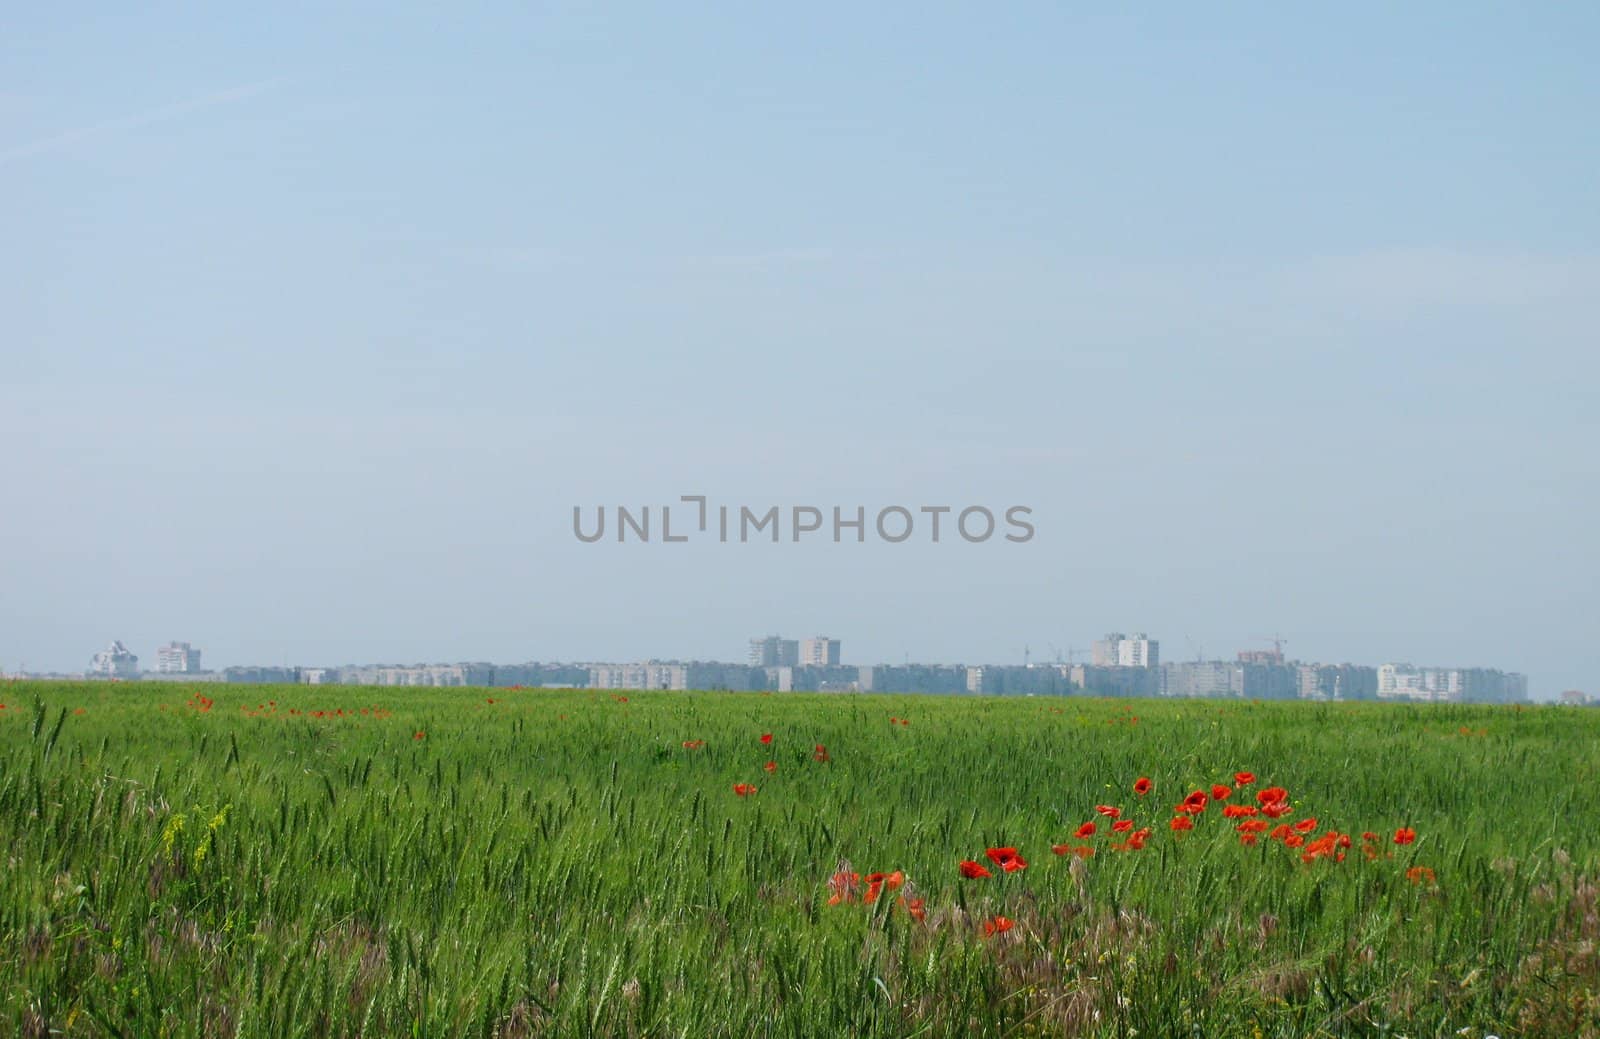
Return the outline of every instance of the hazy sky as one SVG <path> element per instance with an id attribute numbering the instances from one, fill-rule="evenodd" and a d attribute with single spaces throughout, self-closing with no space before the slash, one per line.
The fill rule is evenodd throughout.
<path id="1" fill-rule="evenodd" d="M 1279 631 L 1301 659 L 1495 666 L 1528 672 L 1536 696 L 1600 687 L 1600 390 L 1600 5 L 1190 6 L 1127 14 L 1092 5 L 549 5 L 538 8 L 383 5 L 162 5 L 98 11 L 19 3 L 0 16 L 0 668 L 77 669 L 115 637 L 152 662 L 159 641 L 192 640 L 213 664 L 742 656 L 748 636 L 834 634 L 849 661 L 1009 662 L 1083 646 L 1106 630 L 1149 630 L 1170 658 L 1229 655 Z M 1029 544 L 585 545 L 571 535 L 572 506 L 659 503 L 699 492 L 732 504 L 1032 506 L 1038 535 Z"/>

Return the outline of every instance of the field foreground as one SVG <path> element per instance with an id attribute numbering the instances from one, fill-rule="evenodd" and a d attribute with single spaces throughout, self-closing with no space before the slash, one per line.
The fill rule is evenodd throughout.
<path id="1" fill-rule="evenodd" d="M 1148 1036 L 1600 1036 L 1600 753 L 1600 712 L 1571 709 L 747 694 L 0 683 L 0 836 L 6 857 L 0 901 L 0 1034 L 28 1036 Z"/>

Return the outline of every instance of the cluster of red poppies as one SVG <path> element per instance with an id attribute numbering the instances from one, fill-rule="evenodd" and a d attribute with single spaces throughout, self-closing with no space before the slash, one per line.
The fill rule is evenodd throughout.
<path id="1" fill-rule="evenodd" d="M 1252 846 L 1271 825 L 1265 819 L 1278 819 L 1292 813 L 1286 789 L 1276 786 L 1262 788 L 1255 793 L 1256 804 L 1225 804 L 1233 795 L 1256 782 L 1255 774 L 1247 771 L 1234 773 L 1232 786 L 1223 783 L 1213 784 L 1208 794 L 1205 790 L 1193 790 L 1174 810 L 1175 815 L 1169 826 L 1175 832 L 1194 830 L 1194 818 L 1203 815 L 1211 804 L 1222 805 L 1221 814 L 1228 820 L 1243 819 L 1236 827 L 1241 844 Z M 1273 839 L 1287 840 L 1292 837 L 1297 842 L 1289 846 L 1303 846 L 1306 835 L 1316 829 L 1316 819 L 1308 819 L 1294 825 L 1281 824 L 1268 835 Z"/>
<path id="2" fill-rule="evenodd" d="M 1006 873 L 1019 872 L 1027 868 L 1028 862 L 1019 853 L 1016 847 L 989 847 L 984 854 L 994 865 Z M 959 867 L 962 876 L 971 879 L 989 878 L 993 876 L 990 870 L 975 860 L 963 860 Z"/>
<path id="3" fill-rule="evenodd" d="M 1168 828 L 1177 836 L 1195 830 L 1197 820 L 1218 804 L 1225 819 L 1238 820 L 1235 827 L 1241 845 L 1256 845 L 1262 835 L 1298 852 L 1306 864 L 1323 858 L 1342 863 L 1355 842 L 1350 834 L 1329 828 L 1318 834 L 1320 823 L 1314 816 L 1291 822 L 1285 818 L 1294 814 L 1287 789 L 1277 785 L 1256 790 L 1253 804 L 1227 802 L 1256 783 L 1256 776 L 1247 770 L 1234 773 L 1232 784 L 1219 783 L 1190 792 L 1174 807 Z M 1097 853 L 1093 840 L 1102 834 L 1112 839 L 1107 847 L 1114 852 L 1141 851 L 1155 833 L 1149 826 L 1139 827 L 1120 805 L 1102 804 L 1095 806 L 1096 817 L 1081 824 L 1074 833 L 1075 841 L 1051 845 L 1054 854 L 1089 859 Z M 1027 867 L 1027 862 L 1014 847 L 987 848 L 986 857 L 1005 872 L 1015 872 Z M 958 870 L 965 879 L 991 878 L 994 874 L 979 861 L 969 859 L 960 861 Z M 1384 855 L 1378 835 L 1368 831 L 1363 836 L 1362 852 L 1369 861 Z M 1401 826 L 1391 837 L 1394 845 L 1408 845 L 1416 840 L 1415 830 Z M 1132 786 L 1133 793 L 1143 799 L 1154 787 L 1148 777 L 1139 777 Z M 1420 866 L 1426 872 L 1406 875 L 1418 883 L 1423 876 L 1432 883 L 1432 871 Z"/>
<path id="4" fill-rule="evenodd" d="M 1150 827 L 1137 827 L 1132 818 L 1123 818 L 1121 806 L 1100 804 L 1095 807 L 1096 813 L 1105 820 L 1106 834 L 1115 838 L 1109 846 L 1110 850 L 1121 852 L 1142 850 L 1154 833 Z M 1096 853 L 1092 844 L 1052 844 L 1052 851 L 1058 855 L 1072 854 L 1080 858 L 1090 858 Z M 1073 834 L 1080 842 L 1091 839 L 1101 832 L 1101 824 L 1093 819 L 1080 825 Z"/>
<path id="5" fill-rule="evenodd" d="M 842 861 L 827 883 L 831 893 L 827 903 L 832 906 L 859 901 L 864 904 L 876 903 L 884 890 L 893 891 L 899 890 L 907 883 L 903 871 L 868 873 L 865 878 L 853 871 L 848 861 Z M 926 913 L 924 900 L 908 888 L 900 896 L 897 904 L 918 922 L 924 920 Z"/>
<path id="6" fill-rule="evenodd" d="M 1355 843 L 1351 835 L 1330 828 L 1318 834 L 1318 818 L 1287 819 L 1294 813 L 1286 788 L 1271 785 L 1254 791 L 1253 804 L 1243 795 L 1258 781 L 1251 771 L 1234 772 L 1231 783 L 1219 783 L 1189 792 L 1174 808 L 1168 826 L 1176 837 L 1195 830 L 1197 821 L 1219 805 L 1221 817 L 1234 822 L 1240 845 L 1256 845 L 1262 835 L 1298 852 L 1303 863 L 1324 859 L 1342 862 Z M 1118 804 L 1095 805 L 1096 817 L 1084 822 L 1073 832 L 1077 843 L 1052 844 L 1053 853 L 1087 859 L 1097 854 L 1094 839 L 1102 835 L 1110 839 L 1106 847 L 1113 852 L 1141 851 L 1155 835 L 1151 826 L 1139 826 Z M 864 879 L 843 861 L 828 881 L 830 905 L 877 902 L 884 890 L 896 891 L 906 883 L 902 871 L 868 874 Z M 1016 846 L 988 847 L 983 854 L 990 865 L 975 859 L 963 859 L 958 866 L 961 877 L 971 880 L 993 879 L 995 869 L 1006 874 L 1024 871 L 1030 865 Z M 918 921 L 925 919 L 925 903 L 907 890 L 897 904 Z M 1015 922 L 1001 915 L 983 920 L 982 935 L 992 937 L 1011 929 Z M 1378 834 L 1365 832 L 1361 850 L 1369 861 L 1384 855 Z M 1434 870 L 1424 866 L 1412 866 L 1405 876 L 1415 884 L 1434 884 Z M 1132 785 L 1133 794 L 1141 800 L 1151 793 L 1155 784 L 1147 777 L 1139 777 Z M 1417 839 L 1414 829 L 1401 826 L 1391 837 L 1395 845 L 1409 845 Z M 757 787 L 748 783 L 734 783 L 733 792 L 742 798 L 757 793 Z M 820 763 L 831 760 L 824 745 L 816 744 L 812 759 Z M 759 736 L 761 746 L 770 747 L 775 739 L 770 732 Z M 687 749 L 702 749 L 704 740 L 688 740 L 682 745 Z M 775 761 L 762 766 L 770 774 L 778 771 Z M 891 716 L 891 724 L 906 724 L 904 720 Z"/>
<path id="7" fill-rule="evenodd" d="M 991 937 L 1010 930 L 1014 925 L 1014 921 L 1002 915 L 997 915 L 992 918 L 984 921 L 982 925 L 984 937 Z"/>
<path id="8" fill-rule="evenodd" d="M 1253 796 L 1256 803 L 1224 804 L 1235 794 L 1257 782 L 1253 772 L 1235 772 L 1233 785 L 1215 784 L 1208 791 L 1194 790 L 1174 809 L 1175 814 L 1169 825 L 1175 833 L 1193 830 L 1195 817 L 1204 814 L 1210 804 L 1222 804 L 1221 814 L 1225 819 L 1238 820 L 1235 827 L 1241 845 L 1256 845 L 1262 835 L 1300 853 L 1301 860 L 1307 864 L 1323 858 L 1342 863 L 1354 843 L 1352 835 L 1333 829 L 1325 829 L 1317 836 L 1320 824 L 1316 817 L 1306 817 L 1291 823 L 1284 818 L 1293 814 L 1287 790 L 1279 785 L 1258 789 Z M 1369 861 L 1380 856 L 1378 835 L 1369 831 L 1363 834 L 1363 853 Z M 1416 831 L 1403 826 L 1393 834 L 1393 843 L 1401 845 L 1414 843 Z"/>

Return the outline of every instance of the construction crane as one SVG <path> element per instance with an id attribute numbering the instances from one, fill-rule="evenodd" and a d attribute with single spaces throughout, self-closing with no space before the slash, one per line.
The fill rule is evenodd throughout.
<path id="1" fill-rule="evenodd" d="M 1056 665 L 1065 664 L 1069 666 L 1074 665 L 1076 656 L 1081 653 L 1088 652 L 1084 649 L 1077 647 L 1069 647 L 1064 651 L 1058 648 L 1055 644 L 1051 642 L 1050 647 Z M 1065 661 L 1062 657 L 1065 652 Z"/>
<path id="2" fill-rule="evenodd" d="M 1288 640 L 1279 634 L 1275 634 L 1272 636 L 1255 637 L 1255 641 L 1261 641 L 1272 642 L 1274 646 L 1274 653 L 1280 663 L 1283 659 L 1283 652 L 1282 647 Z"/>

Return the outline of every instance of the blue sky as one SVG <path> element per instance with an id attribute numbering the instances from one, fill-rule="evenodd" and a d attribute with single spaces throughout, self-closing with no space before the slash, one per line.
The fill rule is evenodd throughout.
<path id="1" fill-rule="evenodd" d="M 195 641 L 213 664 L 739 656 L 745 638 L 768 631 L 842 637 L 847 661 L 1012 661 L 1119 629 L 1149 629 L 1173 656 L 1230 654 L 1280 630 L 1303 659 L 1497 666 L 1529 672 L 1536 694 L 1600 689 L 1597 416 L 1600 328 L 1598 9 L 1588 5 L 1349 5 L 1323 13 L 1245 6 L 1116 12 L 1052 5 L 672 9 L 571 4 L 454 9 L 394 3 L 221 11 L 169 5 L 90 13 L 20 7 L 0 19 L 0 667 L 75 669 L 114 636 L 148 656 L 169 637 Z M 1029 545 L 699 546 L 576 544 L 572 505 L 660 503 L 689 492 L 740 503 L 1032 505 L 1039 534 Z"/>

